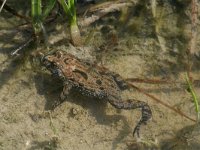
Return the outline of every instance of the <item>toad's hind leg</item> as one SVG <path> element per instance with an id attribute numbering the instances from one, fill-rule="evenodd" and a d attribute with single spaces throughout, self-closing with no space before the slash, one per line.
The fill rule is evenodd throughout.
<path id="1" fill-rule="evenodd" d="M 136 132 L 138 137 L 139 137 L 139 133 L 140 127 L 142 124 L 146 124 L 149 119 L 151 118 L 152 114 L 152 112 L 148 104 L 144 102 L 138 100 L 130 99 L 125 101 L 115 100 L 109 99 L 111 100 L 108 100 L 110 104 L 116 108 L 121 109 L 129 109 L 127 110 L 132 109 L 141 108 L 142 114 L 141 118 L 135 127 L 133 131 L 133 136 L 134 136 Z"/>

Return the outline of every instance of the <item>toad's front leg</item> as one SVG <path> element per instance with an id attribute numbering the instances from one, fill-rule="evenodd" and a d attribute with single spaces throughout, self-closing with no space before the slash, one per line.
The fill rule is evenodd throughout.
<path id="1" fill-rule="evenodd" d="M 71 89 L 72 89 L 72 85 L 66 82 L 65 82 L 63 86 L 63 89 L 60 95 L 60 99 L 54 102 L 54 104 L 52 106 L 52 110 L 56 109 L 55 108 L 63 103 L 69 94 Z"/>
<path id="2" fill-rule="evenodd" d="M 135 127 L 133 131 L 133 136 L 134 136 L 136 132 L 138 137 L 139 137 L 140 126 L 143 124 L 146 124 L 149 119 L 151 118 L 152 114 L 152 112 L 148 104 L 142 101 L 131 99 L 124 101 L 118 100 L 112 97 L 111 96 L 108 100 L 110 104 L 116 108 L 121 109 L 132 109 L 141 108 L 142 114 L 141 118 Z"/>

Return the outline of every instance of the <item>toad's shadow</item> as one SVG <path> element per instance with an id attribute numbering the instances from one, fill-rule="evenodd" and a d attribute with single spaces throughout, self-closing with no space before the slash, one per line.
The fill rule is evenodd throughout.
<path id="1" fill-rule="evenodd" d="M 123 126 L 118 135 L 114 140 L 113 138 L 113 149 L 116 149 L 117 145 L 118 144 L 126 137 L 130 134 L 132 134 L 132 131 L 134 126 L 130 126 L 125 116 L 119 114 L 113 115 L 108 115 L 106 114 L 106 110 L 107 102 L 105 101 L 97 100 L 81 96 L 81 98 L 79 94 L 72 92 L 69 96 L 69 97 L 66 101 L 73 103 L 82 107 L 88 110 L 92 113 L 88 113 L 94 116 L 99 124 L 108 125 L 110 125 L 119 121 L 123 121 Z M 45 105 L 45 110 L 51 110 L 52 105 L 55 101 L 59 99 L 60 94 L 62 90 L 62 82 L 56 79 L 55 79 L 49 75 L 45 74 L 41 75 L 39 75 L 35 76 L 35 83 L 37 90 L 40 95 L 44 95 L 46 100 Z"/>

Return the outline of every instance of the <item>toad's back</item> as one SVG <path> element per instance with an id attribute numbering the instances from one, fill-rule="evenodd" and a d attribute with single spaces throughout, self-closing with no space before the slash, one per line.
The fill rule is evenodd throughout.
<path id="1" fill-rule="evenodd" d="M 53 55 L 48 56 L 48 60 L 54 63 L 57 67 L 62 73 L 62 77 L 64 81 L 64 84 L 70 84 L 74 87 L 72 88 L 79 91 L 84 95 L 86 95 L 91 97 L 95 97 L 101 99 L 109 97 L 107 96 L 112 96 L 120 98 L 120 90 L 117 84 L 114 79 L 110 74 L 108 71 L 103 68 L 87 62 L 85 62 L 77 58 L 72 55 L 67 53 L 58 52 Z"/>

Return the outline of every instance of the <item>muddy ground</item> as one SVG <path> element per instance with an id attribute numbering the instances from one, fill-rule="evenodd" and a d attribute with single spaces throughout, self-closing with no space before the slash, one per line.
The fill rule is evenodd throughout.
<path id="1" fill-rule="evenodd" d="M 24 50 L 27 55 L 21 55 L 14 58 L 9 55 L 22 42 L 28 38 L 29 34 L 18 31 L 14 25 L 19 24 L 20 20 L 13 16 L 4 12 L 0 18 L 1 22 L 0 41 L 0 128 L 0 149 L 5 150 L 19 149 L 20 150 L 41 150 L 39 149 L 51 150 L 55 149 L 62 150 L 94 150 L 151 149 L 200 149 L 200 142 L 198 137 L 199 129 L 198 127 L 193 128 L 194 122 L 178 114 L 135 89 L 128 90 L 122 93 L 124 100 L 132 98 L 147 102 L 152 110 L 153 116 L 146 126 L 142 126 L 140 132 L 141 136 L 140 139 L 132 136 L 133 129 L 140 117 L 140 110 L 117 110 L 105 101 L 93 100 L 72 95 L 59 107 L 53 112 L 49 111 L 49 107 L 54 101 L 58 99 L 62 89 L 62 83 L 54 78 L 38 64 L 31 54 L 37 50 L 45 50 L 44 45 L 30 46 Z M 107 67 L 112 71 L 119 73 L 124 78 L 155 79 L 171 81 L 168 83 L 162 84 L 132 83 L 146 92 L 153 95 L 162 101 L 179 110 L 191 118 L 196 119 L 196 114 L 194 104 L 185 79 L 187 64 L 186 50 L 188 46 L 189 35 L 185 36 L 189 31 L 190 22 L 181 27 L 178 23 L 182 15 L 176 12 L 164 18 L 159 25 L 160 38 L 157 35 L 158 31 L 152 21 L 152 17 L 143 17 L 150 15 L 149 10 L 137 10 L 142 12 L 137 15 L 132 12 L 128 21 L 124 24 L 119 22 L 120 13 L 112 14 L 104 18 L 87 28 L 80 28 L 84 38 L 87 37 L 88 33 L 91 33 L 85 49 L 81 54 L 73 47 L 69 45 L 69 35 L 64 32 L 66 26 L 59 22 L 53 23 L 55 29 L 48 33 L 49 35 L 50 49 L 64 50 L 73 53 L 79 57 L 86 57 L 85 59 Z M 193 85 L 198 97 L 200 92 L 200 59 L 198 54 L 194 54 L 191 59 L 192 65 L 191 73 L 194 83 Z M 165 4 L 167 8 L 172 11 L 171 5 Z M 196 49 L 200 48 L 198 41 Z M 200 37 L 196 39 L 199 41 Z"/>

